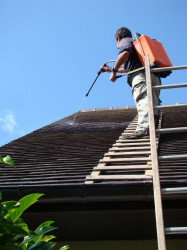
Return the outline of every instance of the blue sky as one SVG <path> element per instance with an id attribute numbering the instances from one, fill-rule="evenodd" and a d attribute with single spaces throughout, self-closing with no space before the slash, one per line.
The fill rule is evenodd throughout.
<path id="1" fill-rule="evenodd" d="M 106 61 L 117 57 L 117 50 L 114 38 L 115 31 L 122 26 L 126 26 L 132 31 L 147 35 L 160 41 L 164 46 L 174 66 L 187 65 L 187 18 L 186 14 L 187 6 L 187 0 L 159 0 L 155 1 L 145 0 L 122 0 L 115 1 L 105 0 L 95 0 L 91 1 L 81 0 L 8 0 L 0 0 L 0 84 L 1 88 L 0 109 L 0 146 L 62 118 L 77 112 L 79 108 L 89 108 L 135 106 L 131 95 L 131 91 L 126 82 L 126 77 L 121 78 L 115 83 L 109 82 L 109 73 L 101 74 L 89 96 L 84 100 L 86 94 L 96 76 L 100 66 Z M 161 97 L 164 103 L 186 102 L 186 89 L 174 90 L 162 90 Z M 163 84 L 180 83 L 186 82 L 186 70 L 174 72 L 169 78 L 163 80 Z"/>

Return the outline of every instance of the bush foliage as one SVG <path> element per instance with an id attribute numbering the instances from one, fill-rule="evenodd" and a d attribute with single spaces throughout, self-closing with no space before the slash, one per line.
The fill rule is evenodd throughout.
<path id="1" fill-rule="evenodd" d="M 0 249 L 3 250 L 13 249 L 20 250 L 48 250 L 54 247 L 55 243 L 50 241 L 56 237 L 52 235 L 45 235 L 55 229 L 57 228 L 53 226 L 52 227 L 53 221 L 47 221 L 43 223 L 34 231 L 30 230 L 28 226 L 20 217 L 24 211 L 38 200 L 43 194 L 31 194 L 24 197 L 18 201 L 8 201 L 0 203 Z M 64 250 L 69 249 L 69 246 L 64 246 L 59 249 Z M 0 194 L 0 200 L 2 197 L 1 192 Z"/>
<path id="2" fill-rule="evenodd" d="M 19 250 L 47 250 L 51 249 L 55 246 L 55 242 L 50 241 L 56 237 L 53 235 L 47 235 L 52 231 L 57 228 L 51 225 L 55 222 L 53 221 L 47 221 L 43 223 L 37 228 L 34 231 L 29 229 L 28 225 L 24 222 L 21 216 L 25 210 L 33 204 L 38 201 L 38 200 L 43 194 L 36 193 L 34 194 L 30 194 L 24 197 L 18 201 L 6 201 L 0 203 L 0 250 L 8 250 L 12 249 Z M 11 157 L 9 156 L 4 157 L 4 158 L 0 156 L 0 163 L 11 165 L 13 167 L 15 167 L 14 163 Z M 58 250 L 66 250 L 70 248 L 67 246 L 63 246 Z M 0 200 L 2 200 L 2 195 L 0 192 Z"/>

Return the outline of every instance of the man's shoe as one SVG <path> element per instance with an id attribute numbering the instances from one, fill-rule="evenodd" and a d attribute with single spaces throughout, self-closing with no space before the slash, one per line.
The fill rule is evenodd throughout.
<path id="1" fill-rule="evenodd" d="M 136 131 L 131 134 L 126 135 L 121 137 L 122 140 L 129 139 L 137 139 L 142 138 L 147 139 L 145 138 L 150 138 L 149 131 L 150 130 L 147 130 L 143 131 Z"/>

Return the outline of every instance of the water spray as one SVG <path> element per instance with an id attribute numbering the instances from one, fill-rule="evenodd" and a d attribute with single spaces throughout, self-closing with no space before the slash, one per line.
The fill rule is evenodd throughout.
<path id="1" fill-rule="evenodd" d="M 94 85 L 98 78 L 101 73 L 105 71 L 101 68 L 98 72 L 97 75 L 97 76 L 91 86 L 86 95 L 83 99 L 79 108 L 80 109 L 84 102 L 86 98 L 89 94 Z M 112 62 L 116 62 L 116 60 L 110 60 L 106 62 L 103 64 L 103 67 L 107 65 L 108 63 Z M 75 124 L 75 122 L 76 118 L 78 114 L 78 111 L 75 115 L 73 120 L 72 123 L 69 124 L 73 125 Z M 118 78 L 122 76 L 117 76 L 119 77 L 115 77 Z"/>

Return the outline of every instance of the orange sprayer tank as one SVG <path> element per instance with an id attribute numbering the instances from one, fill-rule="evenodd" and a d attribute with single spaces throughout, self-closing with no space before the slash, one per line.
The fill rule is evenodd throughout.
<path id="1" fill-rule="evenodd" d="M 150 64 L 154 64 L 155 63 L 159 65 L 159 67 L 171 67 L 172 65 L 172 64 L 164 48 L 161 43 L 157 41 L 152 39 L 145 35 L 143 35 L 139 37 L 133 44 L 141 61 L 144 66 L 145 64 L 145 55 L 149 55 L 150 63 Z"/>

